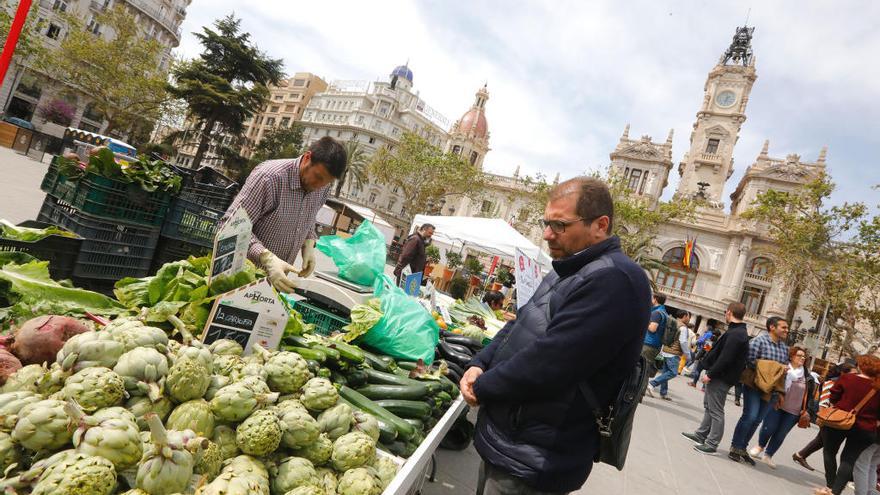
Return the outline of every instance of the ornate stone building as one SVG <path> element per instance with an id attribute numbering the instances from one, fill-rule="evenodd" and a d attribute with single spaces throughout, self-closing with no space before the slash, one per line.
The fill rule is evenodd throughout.
<path id="1" fill-rule="evenodd" d="M 767 317 L 787 315 L 791 298 L 790 288 L 785 281 L 774 275 L 772 249 L 764 227 L 741 217 L 760 193 L 769 190 L 795 190 L 814 178 L 824 170 L 827 150 L 823 148 L 816 162 L 803 161 L 797 154 L 788 154 L 784 160 L 769 155 L 769 142 L 765 142 L 753 164 L 749 166 L 732 195 L 730 212 L 726 211 L 722 196 L 724 188 L 734 169 L 733 151 L 746 116 L 749 94 L 757 77 L 754 56 L 751 49 L 752 28 L 738 28 L 730 47 L 707 75 L 702 104 L 697 112 L 689 147 L 678 167 L 681 178 L 675 196 L 706 200 L 697 210 L 694 219 L 687 221 L 671 221 L 663 226 L 657 240 L 657 256 L 668 266 L 668 272 L 652 274 L 661 292 L 667 294 L 669 306 L 690 311 L 704 323 L 707 318 L 722 320 L 728 302 L 741 301 L 746 305 L 749 330 L 754 334 L 763 328 Z M 628 124 L 619 144 L 611 154 L 612 171 L 621 175 L 634 194 L 644 196 L 652 205 L 656 205 L 668 181 L 668 174 L 672 167 L 672 131 L 665 143 L 655 143 L 647 135 L 638 140 L 630 140 Z M 691 268 L 683 266 L 684 245 L 689 240 L 696 241 Z M 811 315 L 799 308 L 796 313 L 802 320 L 804 329 L 814 324 Z"/>

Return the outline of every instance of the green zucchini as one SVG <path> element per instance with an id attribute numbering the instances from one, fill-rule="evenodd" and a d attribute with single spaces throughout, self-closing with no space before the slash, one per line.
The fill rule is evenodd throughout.
<path id="1" fill-rule="evenodd" d="M 401 368 L 407 370 L 412 370 L 416 368 L 418 364 L 417 362 L 411 361 L 397 361 L 397 365 Z"/>
<path id="2" fill-rule="evenodd" d="M 444 390 L 448 393 L 453 397 L 455 397 L 459 394 L 459 390 L 457 384 L 447 377 L 445 376 L 441 376 L 441 383 L 445 384 Z"/>
<path id="3" fill-rule="evenodd" d="M 385 422 L 396 429 L 398 438 L 405 440 L 411 439 L 415 435 L 416 431 L 411 425 L 402 420 L 402 419 L 379 406 L 359 392 L 346 386 L 339 387 L 340 396 L 359 409 L 371 414 L 377 418 L 380 422 Z"/>
<path id="4" fill-rule="evenodd" d="M 291 345 L 299 347 L 307 348 L 311 348 L 311 342 L 303 336 L 299 335 L 290 335 L 284 337 L 285 343 L 289 343 Z"/>
<path id="5" fill-rule="evenodd" d="M 368 380 L 368 376 L 364 369 L 357 368 L 346 372 L 345 375 L 350 386 L 359 386 L 366 385 Z"/>
<path id="6" fill-rule="evenodd" d="M 376 400 L 375 402 L 377 405 L 402 418 L 411 418 L 422 419 L 430 417 L 433 409 L 425 402 L 421 401 L 407 400 L 387 399 L 385 400 Z"/>
<path id="7" fill-rule="evenodd" d="M 365 356 L 363 351 L 359 348 L 350 344 L 333 340 L 327 343 L 334 348 L 340 353 L 342 358 L 356 364 L 362 364 L 365 360 Z"/>
<path id="8" fill-rule="evenodd" d="M 424 385 L 420 384 L 402 386 L 398 385 L 383 385 L 373 384 L 358 388 L 357 391 L 366 397 L 373 400 L 384 399 L 401 399 L 418 400 L 422 399 L 428 395 L 428 389 Z"/>
<path id="9" fill-rule="evenodd" d="M 369 351 L 363 350 L 364 357 L 366 362 L 373 368 L 381 371 L 388 372 L 392 372 L 392 369 L 388 363 L 377 355 Z"/>
<path id="10" fill-rule="evenodd" d="M 317 377 L 329 379 L 332 377 L 332 372 L 330 369 L 321 367 L 323 368 L 320 368 L 317 374 L 316 373 Z"/>
<path id="11" fill-rule="evenodd" d="M 313 344 L 310 348 L 324 353 L 328 359 L 334 361 L 338 361 L 341 359 L 341 355 L 339 351 L 335 349 L 319 344 Z"/>
<path id="12" fill-rule="evenodd" d="M 435 395 L 435 397 L 441 401 L 444 405 L 452 402 L 452 397 L 449 393 L 445 392 L 441 392 Z"/>
<path id="13" fill-rule="evenodd" d="M 404 418 L 404 422 L 405 421 L 410 424 L 418 430 L 420 431 L 424 431 L 424 426 L 425 426 L 424 422 L 420 419 L 410 418 Z"/>
<path id="14" fill-rule="evenodd" d="M 348 380 L 346 376 L 341 373 L 337 371 L 331 371 L 331 376 L 330 378 L 333 383 L 341 385 L 348 385 Z"/>
<path id="15" fill-rule="evenodd" d="M 314 349 L 306 348 L 295 346 L 284 346 L 282 350 L 294 352 L 298 354 L 308 360 L 318 361 L 316 362 L 322 363 L 326 361 L 327 357 L 324 353 L 318 350 Z"/>
<path id="16" fill-rule="evenodd" d="M 414 454 L 419 445 L 399 440 L 395 441 L 390 443 L 383 443 L 383 446 L 391 453 L 399 457 L 407 458 Z"/>
<path id="17" fill-rule="evenodd" d="M 368 382 L 372 384 L 397 385 L 404 386 L 422 385 L 426 387 L 429 394 L 434 393 L 440 389 L 441 385 L 439 381 L 417 380 L 407 377 L 401 376 L 395 373 L 388 373 L 371 369 L 364 369 L 368 377 Z"/>
<path id="18" fill-rule="evenodd" d="M 312 374 L 316 374 L 321 367 L 321 363 L 318 362 L 313 360 L 307 360 L 308 367 L 310 371 Z"/>
<path id="19" fill-rule="evenodd" d="M 382 419 L 375 414 L 370 412 L 363 408 L 359 407 L 354 403 L 347 400 L 344 396 L 340 394 L 340 401 L 348 405 L 353 409 L 359 410 L 371 415 L 377 420 L 380 434 L 379 439 L 380 443 L 391 443 L 397 438 L 398 432 L 394 425 Z"/>

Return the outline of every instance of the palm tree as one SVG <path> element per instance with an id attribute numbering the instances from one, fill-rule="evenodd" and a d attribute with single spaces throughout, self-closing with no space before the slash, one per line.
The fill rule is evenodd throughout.
<path id="1" fill-rule="evenodd" d="M 339 197 L 343 187 L 347 178 L 351 178 L 356 183 L 358 187 L 362 187 L 367 181 L 367 165 L 368 163 L 366 154 L 357 141 L 348 141 L 345 145 L 348 158 L 348 165 L 340 178 L 338 178 L 335 193 L 335 197 Z"/>

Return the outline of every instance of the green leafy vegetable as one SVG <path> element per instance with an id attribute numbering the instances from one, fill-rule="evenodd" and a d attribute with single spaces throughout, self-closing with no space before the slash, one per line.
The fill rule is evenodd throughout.
<path id="1" fill-rule="evenodd" d="M 51 235 L 58 235 L 71 238 L 79 238 L 76 234 L 62 229 L 55 226 L 50 226 L 44 229 L 24 227 L 14 225 L 6 220 L 0 219 L 0 237 L 25 242 L 34 242 L 45 238 Z"/>
<path id="2" fill-rule="evenodd" d="M 357 304 L 351 310 L 351 323 L 343 327 L 344 333 L 339 337 L 346 342 L 351 342 L 360 336 L 365 334 L 382 319 L 383 313 L 381 310 L 381 300 L 378 298 L 373 298 L 365 304 Z"/>

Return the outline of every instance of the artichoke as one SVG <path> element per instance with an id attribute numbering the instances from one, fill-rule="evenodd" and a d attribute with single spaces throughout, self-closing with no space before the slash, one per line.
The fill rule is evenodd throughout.
<path id="1" fill-rule="evenodd" d="M 165 384 L 166 391 L 171 399 L 179 403 L 194 399 L 202 398 L 210 384 L 211 378 L 212 362 L 210 354 L 207 350 L 194 347 L 182 347 L 178 353 L 175 361 L 168 373 Z"/>
<path id="2" fill-rule="evenodd" d="M 331 457 L 331 464 L 336 471 L 343 472 L 352 469 L 361 467 L 366 465 L 373 460 L 376 454 L 375 444 L 371 438 L 365 434 L 360 432 L 351 432 L 340 437 L 333 443 L 333 451 Z"/>
<path id="3" fill-rule="evenodd" d="M 212 368 L 213 373 L 217 375 L 221 375 L 226 377 L 230 377 L 239 373 L 244 366 L 244 364 L 241 357 L 237 355 L 223 354 L 219 355 L 215 355 L 213 359 Z"/>
<path id="4" fill-rule="evenodd" d="M 191 432 L 166 431 L 157 415 L 149 414 L 146 418 L 150 427 L 152 445 L 144 454 L 139 466 L 137 476 L 137 487 L 153 495 L 168 495 L 185 491 L 193 474 L 194 464 L 193 452 L 197 452 L 206 445 L 207 439 L 197 437 Z"/>
<path id="5" fill-rule="evenodd" d="M 215 374 L 211 376 L 211 379 L 207 390 L 204 395 L 204 399 L 209 401 L 213 399 L 219 389 L 223 388 L 231 383 L 231 379 L 229 377 Z"/>
<path id="6" fill-rule="evenodd" d="M 182 403 L 173 410 L 167 420 L 165 425 L 168 429 L 177 430 L 184 430 L 188 429 L 194 431 L 197 435 L 210 438 L 213 433 L 215 422 L 215 418 L 208 402 L 202 399 L 197 399 Z"/>
<path id="7" fill-rule="evenodd" d="M 36 393 L 29 391 L 18 391 L 14 392 L 8 392 L 0 394 L 0 428 L 4 431 L 11 431 L 15 426 L 18 420 L 18 414 L 25 406 L 42 400 L 42 397 Z"/>
<path id="8" fill-rule="evenodd" d="M 345 471 L 343 475 L 338 479 L 337 492 L 340 495 L 377 495 L 381 494 L 381 483 L 375 474 L 368 469 L 364 468 L 353 468 Z"/>
<path id="9" fill-rule="evenodd" d="M 239 381 L 249 377 L 254 377 L 266 382 L 268 375 L 263 364 L 255 363 L 245 363 L 230 374 L 230 378 L 234 381 Z"/>
<path id="10" fill-rule="evenodd" d="M 397 474 L 399 467 L 390 457 L 383 455 L 377 455 L 377 456 L 373 464 L 375 470 L 381 483 L 381 489 L 384 490 L 390 483 Z"/>
<path id="11" fill-rule="evenodd" d="M 243 347 L 236 341 L 229 339 L 219 339 L 210 344 L 209 349 L 212 355 L 216 356 L 221 355 L 228 355 L 241 356 L 244 351 Z"/>
<path id="12" fill-rule="evenodd" d="M 206 447 L 202 449 L 199 453 L 195 455 L 194 474 L 206 476 L 209 481 L 216 477 L 220 470 L 223 459 L 220 447 L 213 442 L 209 441 Z"/>
<path id="13" fill-rule="evenodd" d="M 65 383 L 62 393 L 66 400 L 75 400 L 86 412 L 92 412 L 102 408 L 112 406 L 121 402 L 125 395 L 124 383 L 121 377 L 110 369 L 102 367 L 94 367 L 81 370 L 70 377 Z"/>
<path id="14" fill-rule="evenodd" d="M 297 353 L 284 351 L 271 353 L 258 345 L 254 345 L 255 352 L 265 359 L 264 369 L 267 375 L 267 382 L 272 391 L 288 394 L 298 391 L 313 376 L 309 370 L 307 361 Z"/>
<path id="15" fill-rule="evenodd" d="M 4 432 L 0 432 L 0 473 L 4 472 L 11 464 L 17 464 L 20 460 L 21 456 L 19 451 L 15 445 L 10 434 Z"/>
<path id="16" fill-rule="evenodd" d="M 285 495 L 326 495 L 325 489 L 310 485 L 303 485 L 305 486 L 300 486 L 286 493 Z"/>
<path id="17" fill-rule="evenodd" d="M 146 395 L 153 401 L 158 400 L 161 395 L 165 377 L 169 370 L 168 358 L 154 348 L 140 347 L 131 350 L 122 355 L 113 369 L 124 380 L 125 390 L 132 396 L 139 396 Z"/>
<path id="18" fill-rule="evenodd" d="M 70 464 L 63 467 L 47 470 L 35 485 L 31 495 L 55 495 L 59 494 L 108 495 L 116 489 L 116 472 L 112 463 L 108 460 L 99 456 L 89 456 L 77 460 Z"/>
<path id="19" fill-rule="evenodd" d="M 48 457 L 33 463 L 27 470 L 20 472 L 17 476 L 4 478 L 0 482 L 0 489 L 5 493 L 16 493 L 14 489 L 21 488 L 30 488 L 42 478 L 48 476 L 52 476 L 54 472 L 62 471 L 75 462 L 88 457 L 71 449 L 58 452 Z"/>
<path id="20" fill-rule="evenodd" d="M 0 388 L 0 392 L 4 393 L 18 391 L 25 391 L 38 392 L 37 385 L 39 381 L 46 373 L 47 369 L 41 364 L 30 364 L 19 369 L 14 373 L 8 377 L 4 385 Z"/>
<path id="21" fill-rule="evenodd" d="M 247 495 L 258 494 L 269 495 L 268 482 L 267 478 L 264 484 L 258 477 L 252 476 L 237 475 L 231 472 L 223 472 L 216 477 L 209 483 L 196 490 L 196 495 Z"/>
<path id="22" fill-rule="evenodd" d="M 86 416 L 82 409 L 72 402 L 67 402 L 65 409 L 76 428 L 72 438 L 73 444 L 79 452 L 92 456 L 100 456 L 112 462 L 116 469 L 123 470 L 136 464 L 141 458 L 143 450 L 138 428 L 133 415 L 122 408 L 108 408 L 100 410 L 92 416 Z"/>
<path id="23" fill-rule="evenodd" d="M 65 371 L 70 370 L 76 372 L 91 367 L 100 367 L 113 368 L 121 355 L 126 351 L 123 344 L 110 338 L 105 331 L 97 332 L 91 331 L 75 335 L 67 340 L 57 356 L 57 361 Z"/>
<path id="24" fill-rule="evenodd" d="M 266 384 L 254 378 L 243 380 L 224 387 L 217 391 L 210 403 L 214 413 L 221 421 L 237 422 L 242 421 L 249 416 L 256 410 L 268 404 L 272 404 L 277 400 L 278 394 L 269 392 Z"/>
<path id="25" fill-rule="evenodd" d="M 311 462 L 306 459 L 295 457 L 289 457 L 282 460 L 278 466 L 278 471 L 272 481 L 272 494 L 284 494 L 300 486 L 319 486 L 320 482 L 314 467 Z"/>
<path id="26" fill-rule="evenodd" d="M 125 408 L 131 412 L 135 417 L 139 429 L 145 431 L 149 429 L 145 416 L 150 413 L 156 414 L 162 422 L 165 420 L 173 409 L 174 405 L 170 400 L 164 397 L 160 397 L 156 402 L 152 401 L 146 396 L 133 397 L 125 403 Z"/>
<path id="27" fill-rule="evenodd" d="M 128 352 L 136 348 L 151 348 L 163 354 L 167 353 L 169 340 L 167 333 L 163 330 L 159 328 L 141 324 L 124 327 L 107 329 L 106 326 L 102 332 L 106 333 L 111 339 L 121 343 L 124 347 L 124 352 Z"/>
<path id="28" fill-rule="evenodd" d="M 352 408 L 348 404 L 340 403 L 330 408 L 325 410 L 318 415 L 317 419 L 320 430 L 328 435 L 331 440 L 335 440 L 350 431 L 353 420 Z"/>
<path id="29" fill-rule="evenodd" d="M 332 495 L 337 493 L 337 484 L 338 483 L 336 473 L 331 469 L 322 467 L 316 468 L 316 470 L 320 485 L 324 490 L 327 495 Z"/>
<path id="30" fill-rule="evenodd" d="M 283 427 L 282 443 L 289 448 L 303 448 L 316 441 L 320 433 L 320 428 L 316 420 L 307 413 L 295 408 L 291 408 L 281 412 L 279 417 Z"/>
<path id="31" fill-rule="evenodd" d="M 66 380 L 73 374 L 73 370 L 64 370 L 58 362 L 52 364 L 42 377 L 40 379 L 37 384 L 37 392 L 45 396 L 48 396 L 56 393 L 62 390 Z"/>
<path id="32" fill-rule="evenodd" d="M 212 440 L 220 449 L 221 457 L 224 460 L 232 458 L 240 454 L 235 438 L 236 436 L 234 428 L 224 425 L 219 425 L 214 428 Z"/>
<path id="33" fill-rule="evenodd" d="M 304 406 L 311 411 L 322 411 L 331 407 L 337 403 L 339 395 L 337 391 L 331 382 L 324 378 L 311 378 L 303 387 L 301 401 Z"/>
<path id="34" fill-rule="evenodd" d="M 236 430 L 236 441 L 239 448 L 245 454 L 256 456 L 264 456 L 276 450 L 280 443 L 282 435 L 282 427 L 277 415 L 273 410 L 261 410 L 255 412 L 241 423 Z"/>
<path id="35" fill-rule="evenodd" d="M 287 398 L 282 401 L 279 397 L 279 402 L 275 407 L 276 411 L 278 411 L 280 415 L 291 409 L 295 409 L 307 414 L 309 413 L 307 409 L 302 404 L 298 399 L 292 398 Z"/>
<path id="36" fill-rule="evenodd" d="M 324 465 L 329 461 L 333 450 L 333 443 L 325 433 L 321 433 L 316 440 L 301 448 L 296 449 L 292 449 L 291 453 L 296 456 L 310 460 L 316 466 Z"/>
<path id="37" fill-rule="evenodd" d="M 52 399 L 46 399 L 26 405 L 19 411 L 18 420 L 12 433 L 13 440 L 25 448 L 32 451 L 57 450 L 71 441 L 72 433 L 68 428 L 69 418 L 64 409 L 65 402 Z"/>
<path id="38" fill-rule="evenodd" d="M 353 422 L 352 431 L 359 431 L 364 433 L 373 439 L 374 442 L 378 441 L 380 433 L 378 420 L 371 414 L 358 410 L 354 410 L 352 414 L 353 418 Z"/>

